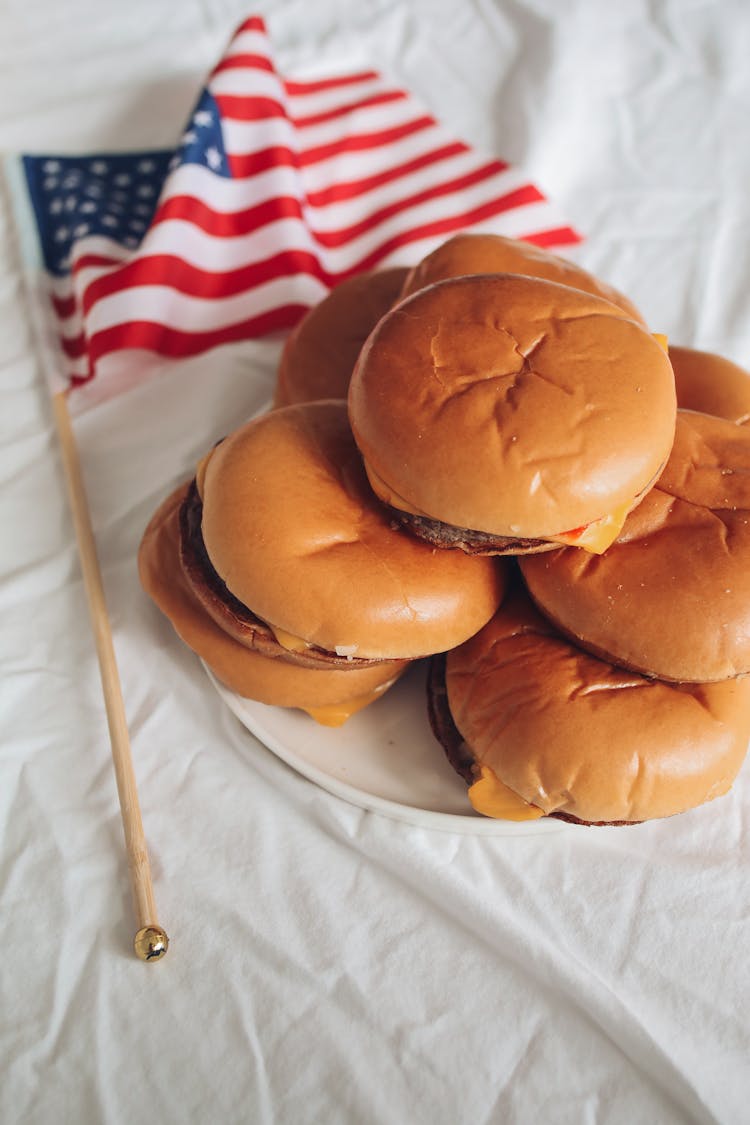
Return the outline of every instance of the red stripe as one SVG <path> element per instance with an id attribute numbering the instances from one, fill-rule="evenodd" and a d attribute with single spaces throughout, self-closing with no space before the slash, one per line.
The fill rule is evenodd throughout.
<path id="1" fill-rule="evenodd" d="M 174 329 L 158 323 L 140 320 L 110 327 L 94 334 L 89 341 L 89 357 L 93 365 L 103 356 L 122 349 L 146 349 L 171 358 L 181 358 L 202 353 L 220 345 L 255 338 L 291 327 L 307 310 L 307 306 L 299 304 L 286 304 L 236 323 L 210 331 L 192 333 Z"/>
<path id="2" fill-rule="evenodd" d="M 352 85 L 380 78 L 379 72 L 372 70 L 324 79 L 304 81 L 285 81 L 284 83 L 287 93 L 291 96 L 302 96 Z"/>
<path id="3" fill-rule="evenodd" d="M 411 228 L 392 237 L 359 261 L 350 272 L 357 273 L 374 268 L 387 256 L 404 246 L 416 241 L 450 234 L 476 223 L 480 223 L 519 205 L 517 197 L 519 193 L 525 193 L 527 189 L 523 188 L 518 191 L 475 207 L 469 210 Z M 544 202 L 544 197 L 530 185 L 529 196 Z M 532 198 L 524 198 L 520 202 L 530 202 Z"/>
<path id="4" fill-rule="evenodd" d="M 76 302 L 74 296 L 60 297 L 51 294 L 51 299 L 53 307 L 59 319 L 66 319 L 73 315 L 76 310 Z"/>
<path id="5" fill-rule="evenodd" d="M 86 354 L 86 340 L 84 334 L 72 338 L 60 337 L 61 346 L 64 353 L 69 359 L 76 359 L 80 358 Z"/>
<path id="6" fill-rule="evenodd" d="M 272 98 L 261 96 L 228 95 L 216 94 L 215 101 L 223 118 L 245 122 L 270 119 L 279 117 L 287 119 L 287 112 L 282 103 Z"/>
<path id="7" fill-rule="evenodd" d="M 253 153 L 227 155 L 232 175 L 237 178 L 245 178 L 272 167 L 277 160 L 295 167 L 306 167 L 345 152 L 365 151 L 386 145 L 435 125 L 434 119 L 428 116 L 424 116 L 396 127 L 367 134 L 359 134 L 322 145 L 303 150 L 297 154 L 284 146 L 276 146 Z"/>
<path id="8" fill-rule="evenodd" d="M 259 32 L 266 35 L 266 26 L 262 17 L 258 16 L 250 16 L 238 27 L 233 36 L 234 39 L 244 32 Z"/>
<path id="9" fill-rule="evenodd" d="M 360 221 L 345 228 L 340 228 L 334 231 L 312 231 L 318 244 L 330 249 L 342 246 L 370 230 L 376 228 L 391 217 L 404 213 L 422 203 L 468 188 L 497 174 L 498 168 L 494 162 L 462 176 L 439 184 L 398 200 L 373 212 Z M 541 200 L 541 195 L 531 184 L 493 200 L 493 204 L 500 204 L 506 199 L 510 200 L 503 209 Z"/>
<path id="10" fill-rule="evenodd" d="M 543 248 L 579 244 L 583 237 L 570 226 L 563 226 L 522 236 L 522 240 L 532 243 Z"/>
<path id="11" fill-rule="evenodd" d="M 275 68 L 271 59 L 265 56 L 251 53 L 242 53 L 226 56 L 213 68 L 212 75 L 229 70 L 240 69 L 261 70 L 275 73 Z"/>
<path id="12" fill-rule="evenodd" d="M 322 207 L 358 196 L 414 172 L 457 155 L 462 155 L 469 151 L 468 146 L 459 141 L 438 148 L 376 174 L 356 180 L 346 181 L 307 194 L 308 203 L 314 207 Z M 498 162 L 500 170 L 505 171 L 508 166 Z"/>
<path id="13" fill-rule="evenodd" d="M 157 255 L 140 259 L 95 280 L 87 287 L 83 299 L 83 312 L 87 315 L 96 303 L 121 291 L 130 291 L 143 286 L 164 286 L 183 295 L 205 299 L 220 299 L 246 292 L 275 279 L 303 273 L 318 278 L 330 287 L 333 279 L 323 268 L 318 259 L 312 252 L 301 250 L 284 250 L 265 259 L 226 271 L 207 271 L 173 255 Z"/>
<path id="14" fill-rule="evenodd" d="M 302 214 L 300 202 L 295 196 L 278 196 L 241 211 L 233 212 L 217 212 L 195 196 L 179 195 L 166 200 L 158 209 L 153 218 L 152 227 L 160 223 L 172 220 L 183 220 L 216 237 L 230 237 L 248 234 L 271 222 L 288 217 L 300 218 Z"/>
<path id="15" fill-rule="evenodd" d="M 73 274 L 84 268 L 90 267 L 115 266 L 122 264 L 127 258 L 111 256 L 89 253 L 91 254 L 83 254 L 75 258 L 72 270 Z"/>
<path id="16" fill-rule="evenodd" d="M 385 104 L 393 102 L 407 100 L 406 92 L 396 90 L 369 95 L 368 97 L 307 116 L 292 116 L 293 124 L 299 127 L 306 127 L 323 123 L 372 106 Z"/>

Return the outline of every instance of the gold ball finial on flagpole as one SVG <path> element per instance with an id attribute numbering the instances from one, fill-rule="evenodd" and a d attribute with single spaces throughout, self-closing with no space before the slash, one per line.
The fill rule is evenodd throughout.
<path id="1" fill-rule="evenodd" d="M 137 957 L 146 962 L 160 960 L 165 956 L 170 942 L 165 931 L 160 926 L 147 926 L 139 929 L 134 938 L 134 947 Z"/>

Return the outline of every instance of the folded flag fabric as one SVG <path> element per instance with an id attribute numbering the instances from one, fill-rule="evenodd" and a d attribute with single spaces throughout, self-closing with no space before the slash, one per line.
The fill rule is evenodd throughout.
<path id="1" fill-rule="evenodd" d="M 94 389 L 98 400 L 149 375 L 155 364 L 290 328 L 310 306 L 341 280 L 366 269 L 415 261 L 456 230 L 481 228 L 555 248 L 578 242 L 578 236 L 522 172 L 453 138 L 415 98 L 373 70 L 348 71 L 332 64 L 325 76 L 311 72 L 282 75 L 276 67 L 263 20 L 252 16 L 241 25 L 208 80 L 175 150 L 85 156 L 39 155 L 23 157 L 24 177 L 49 286 L 57 347 L 51 361 L 56 388 Z"/>

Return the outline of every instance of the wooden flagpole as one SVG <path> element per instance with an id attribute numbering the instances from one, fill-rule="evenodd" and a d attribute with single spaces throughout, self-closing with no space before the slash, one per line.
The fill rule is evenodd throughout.
<path id="1" fill-rule="evenodd" d="M 101 678 L 126 847 L 130 880 L 138 926 L 134 941 L 135 953 L 144 961 L 160 960 L 168 949 L 168 936 L 158 923 L 149 862 L 131 754 L 129 735 L 107 608 L 77 447 L 67 404 L 66 392 L 61 391 L 52 396 L 65 473 Z"/>

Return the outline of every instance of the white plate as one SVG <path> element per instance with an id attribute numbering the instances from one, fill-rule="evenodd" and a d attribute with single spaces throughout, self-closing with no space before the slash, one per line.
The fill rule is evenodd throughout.
<path id="1" fill-rule="evenodd" d="M 486 818 L 474 812 L 468 800 L 465 782 L 452 770 L 430 729 L 425 700 L 425 666 L 418 662 L 379 700 L 352 717 L 340 729 L 321 726 L 301 711 L 272 707 L 240 697 L 223 686 L 209 673 L 209 677 L 232 712 L 266 747 L 301 774 L 324 789 L 356 805 L 420 827 L 476 835 L 526 835 L 560 831 L 566 827 L 563 822 L 548 817 L 520 823 Z"/>

